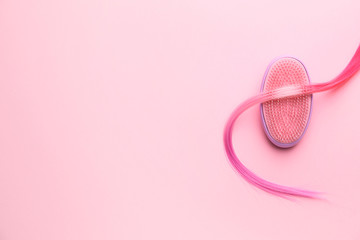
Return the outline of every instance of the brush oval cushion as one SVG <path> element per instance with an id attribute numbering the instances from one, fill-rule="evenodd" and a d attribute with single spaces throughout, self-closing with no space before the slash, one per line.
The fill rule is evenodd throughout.
<path id="1" fill-rule="evenodd" d="M 301 95 L 299 96 L 272 100 L 261 104 L 261 115 L 264 128 L 266 134 L 272 143 L 279 147 L 286 148 L 294 146 L 303 136 L 307 128 L 311 114 L 312 102 L 312 95 Z M 261 91 L 268 91 L 291 85 L 305 85 L 310 83 L 310 81 L 306 70 L 303 64 L 297 59 L 290 57 L 284 57 L 275 60 L 270 64 L 265 74 L 262 85 Z"/>

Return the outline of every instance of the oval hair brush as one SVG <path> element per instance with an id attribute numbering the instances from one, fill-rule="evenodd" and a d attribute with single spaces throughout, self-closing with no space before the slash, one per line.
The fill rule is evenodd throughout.
<path id="1" fill-rule="evenodd" d="M 224 130 L 223 139 L 227 156 L 231 164 L 240 175 L 251 184 L 256 186 L 261 189 L 275 195 L 283 197 L 292 196 L 311 198 L 321 198 L 319 193 L 280 185 L 268 181 L 261 178 L 245 167 L 236 155 L 233 147 L 232 138 L 232 132 L 235 121 L 245 110 L 257 104 L 260 104 L 260 110 L 263 127 L 266 135 L 273 144 L 281 148 L 287 148 L 295 146 L 302 138 L 308 126 L 311 114 L 312 106 L 312 94 L 329 90 L 340 86 L 349 80 L 360 68 L 360 45 L 353 57 L 344 70 L 339 75 L 329 82 L 315 84 L 311 84 L 306 68 L 298 59 L 291 57 L 283 57 L 273 60 L 268 67 L 265 73 L 262 83 L 260 93 L 246 100 L 235 109 L 228 120 Z"/>

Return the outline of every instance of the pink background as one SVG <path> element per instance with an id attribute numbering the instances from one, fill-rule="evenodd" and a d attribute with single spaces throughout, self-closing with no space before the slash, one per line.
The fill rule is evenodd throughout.
<path id="1" fill-rule="evenodd" d="M 269 143 L 261 127 L 259 108 L 252 108 L 238 120 L 234 134 L 235 147 L 239 156 L 248 167 L 261 176 L 277 183 L 326 192 L 328 201 L 297 200 L 293 202 L 274 197 L 249 185 L 233 171 L 225 155 L 222 140 L 222 131 L 227 118 L 236 105 L 259 91 L 262 77 L 269 62 L 278 55 L 293 55 L 305 63 L 313 82 L 328 81 L 343 69 L 360 43 L 360 1 L 299 1 L 277 0 L 272 1 L 156 0 L 99 0 L 29 1 L 1 0 L 0 7 L 0 240 L 130 239 L 360 239 L 360 125 L 360 73 L 339 90 L 315 95 L 311 123 L 303 140 L 293 150 L 279 150 Z"/>

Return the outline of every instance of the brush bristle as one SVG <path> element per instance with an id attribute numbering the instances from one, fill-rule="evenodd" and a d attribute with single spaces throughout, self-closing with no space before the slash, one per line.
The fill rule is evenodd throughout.
<path id="1" fill-rule="evenodd" d="M 271 138 L 272 142 L 283 144 L 282 146 L 290 146 L 301 138 L 306 129 L 311 111 L 312 95 L 302 95 L 298 96 L 272 100 L 264 103 L 262 105 L 263 116 L 266 129 Z M 287 57 L 285 58 L 280 58 L 271 65 L 265 79 L 262 91 L 267 92 L 289 86 L 304 86 L 310 83 L 307 72 L 302 63 L 293 58 Z"/>

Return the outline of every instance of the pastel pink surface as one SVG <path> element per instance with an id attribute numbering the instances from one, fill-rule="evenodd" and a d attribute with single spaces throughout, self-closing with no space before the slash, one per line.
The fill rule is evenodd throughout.
<path id="1" fill-rule="evenodd" d="M 360 173 L 359 123 L 360 119 L 360 74 L 338 90 L 314 95 L 311 123 L 302 141 L 292 149 L 280 150 L 267 141 L 261 126 L 259 108 L 255 107 L 240 117 L 234 132 L 234 142 L 237 153 L 246 166 L 262 177 L 280 184 L 325 192 L 328 201 L 298 200 L 294 202 L 275 197 L 251 186 L 233 171 L 225 155 L 222 140 L 222 131 L 227 118 L 235 106 L 258 92 L 264 72 L 270 60 L 279 55 L 294 55 L 304 62 L 313 83 L 329 81 L 344 68 L 360 42 L 358 1 L 225 1 L 148 1 L 142 0 L 124 1 L 66 0 L 0 1 L 0 219 L 0 239 L 56 239 L 310 239 L 360 239 L 360 233 Z"/>

